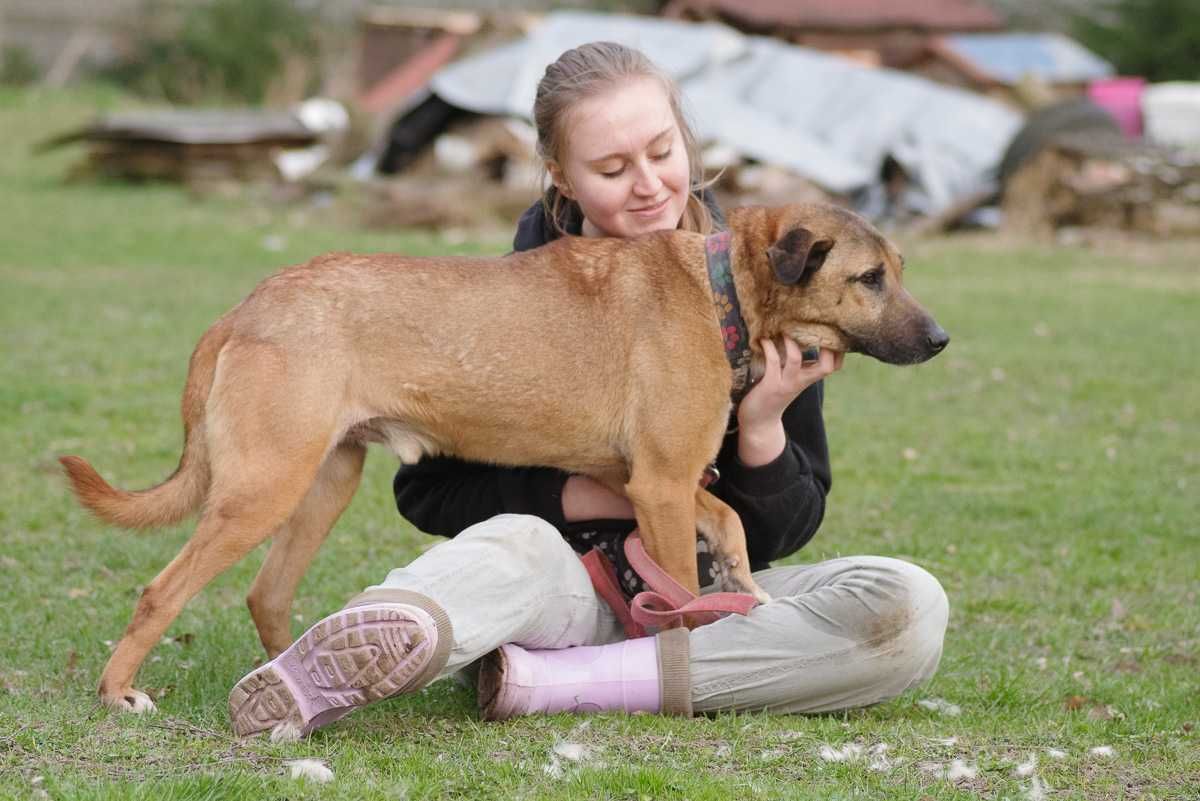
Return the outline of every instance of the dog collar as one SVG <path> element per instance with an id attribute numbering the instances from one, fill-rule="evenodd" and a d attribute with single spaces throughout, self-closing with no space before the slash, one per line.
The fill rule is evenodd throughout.
<path id="1" fill-rule="evenodd" d="M 717 311 L 726 354 L 732 370 L 733 377 L 731 397 L 735 410 L 751 387 L 750 376 L 751 352 L 747 327 L 741 313 L 735 284 L 732 276 L 730 256 L 731 232 L 723 231 L 706 237 L 706 260 L 713 298 Z"/>

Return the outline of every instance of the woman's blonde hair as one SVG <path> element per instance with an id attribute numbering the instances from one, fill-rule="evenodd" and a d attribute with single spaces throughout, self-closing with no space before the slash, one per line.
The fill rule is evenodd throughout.
<path id="1" fill-rule="evenodd" d="M 666 93 L 689 160 L 689 196 L 679 225 L 680 229 L 707 234 L 713 230 L 713 217 L 699 194 L 705 185 L 697 140 L 683 112 L 680 92 L 675 82 L 638 50 L 617 43 L 601 41 L 585 44 L 565 52 L 548 67 L 538 85 L 532 114 L 537 132 L 537 153 L 542 163 L 542 183 L 546 184 L 547 162 L 562 164 L 567 145 L 567 122 L 569 114 L 576 104 L 627 81 L 649 78 L 659 81 Z M 545 210 L 554 227 L 560 234 L 564 234 L 562 219 L 567 206 L 573 203 L 552 182 L 542 197 Z"/>

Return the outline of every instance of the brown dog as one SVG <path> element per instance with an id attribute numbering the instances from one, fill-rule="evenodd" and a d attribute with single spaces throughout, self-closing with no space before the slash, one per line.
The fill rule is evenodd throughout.
<path id="1" fill-rule="evenodd" d="M 535 250 L 496 259 L 419 259 L 393 255 L 327 255 L 271 276 L 206 332 L 192 355 L 182 406 L 185 446 L 177 472 L 157 487 L 134 493 L 111 488 L 83 458 L 61 458 L 81 503 L 106 521 L 126 527 L 165 526 L 201 509 L 197 530 L 178 556 L 148 585 L 100 680 L 99 693 L 106 705 L 138 711 L 154 708 L 148 697 L 131 686 L 140 665 L 191 596 L 270 536 L 275 540 L 246 600 L 263 644 L 272 658 L 291 644 L 290 609 L 296 587 L 316 551 L 356 490 L 368 442 L 384 443 L 406 463 L 432 452 L 509 465 L 546 465 L 591 476 L 629 496 L 650 555 L 686 588 L 698 589 L 694 539 L 698 529 L 725 562 L 733 587 L 767 599 L 751 578 L 743 530 L 735 512 L 696 484 L 720 445 L 730 412 L 731 377 L 707 273 L 704 236 L 674 230 L 632 240 L 565 238 Z M 731 213 L 731 268 L 752 343 L 781 336 L 899 364 L 922 362 L 944 348 L 948 337 L 901 286 L 902 260 L 895 247 L 858 216 L 832 206 L 804 205 L 778 209 L 746 208 Z"/>

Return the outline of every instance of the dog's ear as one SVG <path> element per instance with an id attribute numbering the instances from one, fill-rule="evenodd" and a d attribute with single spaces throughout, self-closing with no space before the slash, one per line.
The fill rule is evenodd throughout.
<path id="1" fill-rule="evenodd" d="M 777 280 L 784 284 L 793 285 L 805 280 L 818 270 L 824 262 L 827 255 L 835 244 L 834 240 L 826 238 L 819 239 L 809 230 L 803 227 L 797 227 L 790 230 L 780 239 L 768 249 L 767 253 Z"/>

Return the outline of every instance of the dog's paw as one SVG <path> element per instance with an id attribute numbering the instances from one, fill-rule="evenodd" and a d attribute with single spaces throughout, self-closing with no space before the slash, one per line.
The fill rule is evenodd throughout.
<path id="1" fill-rule="evenodd" d="M 139 714 L 151 713 L 156 711 L 156 705 L 146 693 L 135 689 L 128 689 L 113 696 L 104 698 L 105 705 L 114 710 Z"/>
<path id="2" fill-rule="evenodd" d="M 721 581 L 720 585 L 728 591 L 746 594 L 753 596 L 759 604 L 765 604 L 771 601 L 771 596 L 761 589 L 754 580 L 749 570 L 743 567 L 739 569 L 740 561 L 735 557 L 730 557 L 722 561 Z"/>
<path id="3" fill-rule="evenodd" d="M 759 604 L 764 604 L 768 603 L 772 600 L 770 595 L 760 588 L 752 578 L 748 576 L 738 576 L 734 575 L 726 586 L 731 591 L 750 595 L 754 597 Z"/>

